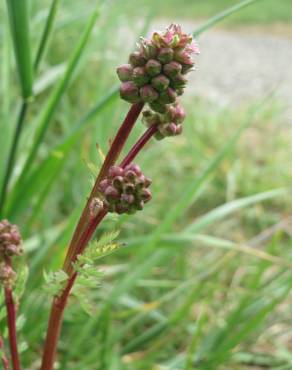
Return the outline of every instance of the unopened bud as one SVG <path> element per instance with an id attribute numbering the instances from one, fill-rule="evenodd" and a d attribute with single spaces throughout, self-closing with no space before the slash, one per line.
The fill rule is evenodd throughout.
<path id="1" fill-rule="evenodd" d="M 137 86 L 131 81 L 127 81 L 129 82 L 123 82 L 121 85 L 120 90 L 120 94 L 121 98 L 131 103 L 138 103 L 140 100 L 139 91 Z"/>
<path id="2" fill-rule="evenodd" d="M 145 103 L 150 103 L 158 99 L 159 95 L 157 91 L 151 86 L 150 85 L 146 85 L 141 88 L 140 89 L 140 94 L 142 101 L 147 102 Z"/>
<path id="3" fill-rule="evenodd" d="M 151 84 L 157 91 L 161 92 L 165 90 L 166 90 L 169 85 L 170 82 L 168 78 L 161 74 L 155 77 L 151 80 Z"/>
<path id="4" fill-rule="evenodd" d="M 163 70 L 166 76 L 173 78 L 177 76 L 177 75 L 181 73 L 182 69 L 182 65 L 179 63 L 175 61 L 173 61 L 169 63 L 164 65 Z"/>
<path id="5" fill-rule="evenodd" d="M 173 56 L 174 54 L 173 49 L 169 48 L 163 48 L 159 50 L 158 57 L 157 57 L 159 61 L 160 61 L 164 64 L 171 62 L 173 60 Z"/>
<path id="6" fill-rule="evenodd" d="M 129 64 L 124 64 L 117 68 L 117 74 L 120 80 L 120 81 L 124 82 L 129 81 L 132 79 L 133 67 Z"/>
<path id="7" fill-rule="evenodd" d="M 171 88 L 167 88 L 166 91 L 165 91 L 160 94 L 159 101 L 160 102 L 163 104 L 167 104 L 174 103 L 176 99 L 177 95 L 175 91 Z"/>
<path id="8" fill-rule="evenodd" d="M 146 62 L 145 58 L 143 56 L 139 51 L 134 51 L 136 52 L 131 53 L 129 57 L 129 62 L 133 67 L 144 66 Z"/>
<path id="9" fill-rule="evenodd" d="M 149 83 L 149 76 L 148 76 L 144 67 L 135 67 L 133 71 L 132 79 L 136 86 L 140 87 L 144 86 L 148 81 Z"/>
<path id="10" fill-rule="evenodd" d="M 149 76 L 153 77 L 158 75 L 161 71 L 162 67 L 160 62 L 154 59 L 150 59 L 146 64 L 145 69 L 146 67 L 146 72 L 147 72 Z"/>
<path id="11" fill-rule="evenodd" d="M 89 206 L 90 216 L 91 218 L 95 218 L 100 212 L 103 208 L 104 206 L 103 202 L 100 198 L 94 197 L 91 201 L 90 205 Z"/>
<path id="12" fill-rule="evenodd" d="M 155 110 L 154 111 L 162 114 L 166 112 L 166 106 L 164 102 L 156 101 L 150 104 L 151 109 Z"/>
<path id="13" fill-rule="evenodd" d="M 5 287 L 3 288 L 11 289 L 16 278 L 16 274 L 12 267 L 4 263 L 1 263 L 0 266 L 0 283 Z"/>

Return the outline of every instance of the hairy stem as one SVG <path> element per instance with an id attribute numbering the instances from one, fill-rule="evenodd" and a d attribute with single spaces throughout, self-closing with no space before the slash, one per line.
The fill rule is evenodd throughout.
<path id="1" fill-rule="evenodd" d="M 2 354 L 1 358 L 4 370 L 10 370 L 10 367 L 9 362 L 6 356 L 4 346 L 4 342 L 2 337 L 0 334 L 0 350 Z"/>
<path id="2" fill-rule="evenodd" d="M 143 108 L 144 103 L 138 103 L 132 105 L 129 111 L 116 135 L 113 141 L 105 159 L 103 165 L 97 178 L 91 193 L 89 197 L 86 205 L 83 211 L 73 235 L 63 267 L 67 273 L 70 268 L 71 261 L 73 255 L 76 254 L 76 247 L 81 236 L 83 232 L 88 225 L 89 213 L 89 208 L 92 198 L 96 196 L 98 191 L 98 187 L 100 182 L 106 175 L 110 167 L 115 163 L 123 148 L 130 133 L 133 128 L 136 121 Z"/>
<path id="3" fill-rule="evenodd" d="M 15 159 L 18 146 L 26 114 L 28 105 L 28 101 L 23 101 L 20 110 L 17 121 L 14 135 L 9 154 L 6 170 L 0 196 L 0 215 L 2 214 L 5 201 L 7 193 L 7 191 L 9 183 L 12 173 L 15 162 Z"/>
<path id="4" fill-rule="evenodd" d="M 4 290 L 6 310 L 7 312 L 7 321 L 9 341 L 10 351 L 13 370 L 21 370 L 20 363 L 17 341 L 16 320 L 16 313 L 15 304 L 13 298 L 12 289 L 9 287 L 5 287 Z M 11 260 L 7 257 L 5 261 L 6 265 L 11 267 Z"/>

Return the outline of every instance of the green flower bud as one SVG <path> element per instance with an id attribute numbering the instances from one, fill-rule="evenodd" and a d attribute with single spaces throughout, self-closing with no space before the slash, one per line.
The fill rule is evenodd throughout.
<path id="1" fill-rule="evenodd" d="M 178 75 L 174 78 L 173 78 L 171 82 L 171 86 L 175 89 L 180 89 L 185 87 L 187 83 L 187 79 L 182 75 L 180 74 Z"/>
<path id="2" fill-rule="evenodd" d="M 176 100 L 177 95 L 175 91 L 171 88 L 167 88 L 166 91 L 165 91 L 161 93 L 159 98 L 159 102 L 163 104 L 167 104 L 174 103 Z"/>
<path id="3" fill-rule="evenodd" d="M 161 48 L 159 52 L 157 57 L 159 61 L 160 61 L 164 64 L 171 62 L 173 60 L 173 56 L 174 54 L 173 49 L 169 48 Z"/>
<path id="4" fill-rule="evenodd" d="M 169 85 L 170 82 L 168 78 L 161 74 L 155 77 L 151 80 L 151 84 L 157 91 L 161 92 L 165 90 L 166 90 Z"/>
<path id="5" fill-rule="evenodd" d="M 146 85 L 141 88 L 140 89 L 140 96 L 143 102 L 144 101 L 145 103 L 149 103 L 153 102 L 158 99 L 159 95 L 157 91 L 150 85 Z"/>
<path id="6" fill-rule="evenodd" d="M 163 70 L 163 71 L 167 77 L 173 78 L 177 76 L 177 75 L 181 73 L 182 69 L 182 65 L 179 63 L 175 61 L 173 61 L 169 63 L 164 65 Z"/>
<path id="7" fill-rule="evenodd" d="M 147 72 L 149 76 L 153 77 L 158 75 L 161 72 L 162 66 L 160 62 L 156 60 L 152 59 L 150 59 L 146 64 L 145 69 L 146 67 L 146 72 Z"/>
<path id="8" fill-rule="evenodd" d="M 148 76 L 144 67 L 135 67 L 133 71 L 132 79 L 136 86 L 141 87 L 145 85 L 145 84 L 149 82 L 149 76 Z"/>

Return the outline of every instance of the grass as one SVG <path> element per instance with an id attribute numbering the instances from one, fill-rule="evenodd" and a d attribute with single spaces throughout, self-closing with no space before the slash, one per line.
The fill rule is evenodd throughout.
<path id="1" fill-rule="evenodd" d="M 118 239 L 127 246 L 102 261 L 102 276 L 98 287 L 84 292 L 87 299 L 80 303 L 74 296 L 67 312 L 60 348 L 59 369 L 76 370 L 231 370 L 261 369 L 286 370 L 292 368 L 292 359 L 289 353 L 289 339 L 291 335 L 291 217 L 291 193 L 285 189 L 290 186 L 291 129 L 282 124 L 283 118 L 277 102 L 271 97 L 241 108 L 212 106 L 207 101 L 188 95 L 184 100 L 188 114 L 184 134 L 178 138 L 152 143 L 138 160 L 144 172 L 155 180 L 152 187 L 154 199 L 141 215 L 107 218 L 97 236 L 114 229 L 122 231 Z M 100 166 L 110 138 L 127 110 L 127 104 L 119 101 L 113 89 L 116 83 L 115 66 L 124 62 L 138 34 L 147 34 L 148 18 L 138 24 L 135 17 L 126 17 L 126 4 L 104 2 L 99 7 L 99 18 L 67 85 L 63 88 L 57 105 L 50 105 L 50 119 L 44 121 L 47 105 L 55 96 L 64 68 L 90 18 L 92 2 L 63 2 L 59 9 L 36 79 L 44 81 L 41 90 L 32 102 L 25 122 L 18 152 L 18 166 L 13 173 L 5 210 L 11 221 L 18 223 L 23 231 L 30 273 L 20 308 L 18 325 L 24 370 L 38 369 L 38 359 L 49 309 L 49 300 L 43 289 L 43 271 L 56 270 L 61 266 L 69 239 L 89 189 L 91 180 L 90 163 Z M 1 58 L 4 62 L 2 70 L 1 109 L 0 128 L 9 142 L 12 136 L 19 90 L 14 77 L 13 50 L 5 22 L 1 22 Z M 232 17 L 234 22 L 260 22 L 256 9 L 262 9 L 268 23 L 285 14 L 281 9 L 290 2 L 263 0 Z M 35 56 L 50 2 L 31 2 L 31 40 Z M 192 12 L 201 18 L 212 15 L 231 3 L 226 0 L 218 2 L 189 2 L 177 9 L 179 17 Z M 30 138 L 43 121 L 48 124 L 46 134 L 21 182 L 18 176 L 33 146 Z M 170 0 L 165 12 L 165 2 L 156 2 L 158 15 L 162 17 L 172 16 L 173 8 Z M 0 158 L 2 165 L 8 154 L 8 145 L 1 134 Z M 134 132 L 132 142 L 144 129 L 139 123 Z M 3 312 L 1 311 L 1 333 L 4 327 Z M 124 32 L 126 26 L 131 28 L 131 34 Z M 0 179 L 4 177 L 1 164 Z M 1 4 L 2 20 L 5 13 Z"/>

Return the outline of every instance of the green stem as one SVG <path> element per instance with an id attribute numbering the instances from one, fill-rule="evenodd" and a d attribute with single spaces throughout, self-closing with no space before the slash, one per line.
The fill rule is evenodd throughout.
<path id="1" fill-rule="evenodd" d="M 16 155 L 20 137 L 22 130 L 27 110 L 28 105 L 28 101 L 23 101 L 21 105 L 21 108 L 18 117 L 17 121 L 14 135 L 9 154 L 6 170 L 0 196 L 0 216 L 3 212 L 3 209 L 7 193 L 7 191 L 10 180 L 15 162 Z"/>

